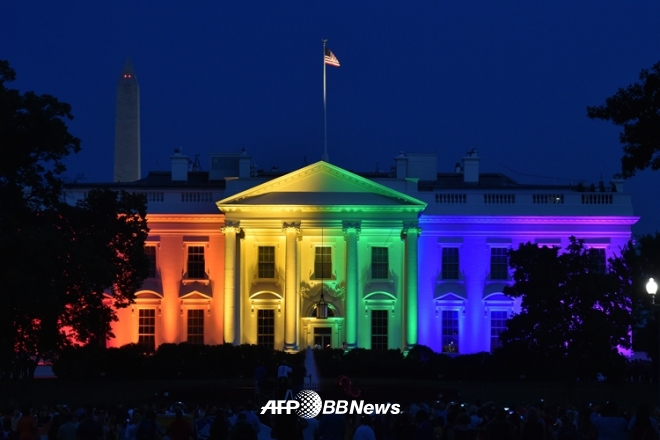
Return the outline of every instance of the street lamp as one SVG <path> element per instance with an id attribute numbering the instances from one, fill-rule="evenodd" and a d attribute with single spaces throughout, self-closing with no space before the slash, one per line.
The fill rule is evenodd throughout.
<path id="1" fill-rule="evenodd" d="M 657 284 L 653 278 L 649 278 L 649 280 L 646 285 L 646 289 L 647 293 L 651 295 L 652 299 L 652 304 L 655 305 L 660 305 L 660 304 L 656 304 L 655 299 L 658 288 Z M 660 335 L 659 337 L 659 348 L 657 362 L 660 367 Z M 660 373 L 657 379 L 660 385 Z M 660 401 L 660 387 L 658 397 Z M 659 327 L 660 329 L 660 324 Z"/>

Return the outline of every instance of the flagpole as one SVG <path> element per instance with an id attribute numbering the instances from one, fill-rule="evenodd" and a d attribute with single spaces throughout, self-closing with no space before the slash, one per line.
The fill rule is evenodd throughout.
<path id="1" fill-rule="evenodd" d="M 329 158 L 327 150 L 327 116 L 326 93 L 326 67 L 325 56 L 326 44 L 327 40 L 323 38 L 323 94 L 324 116 L 324 152 L 322 156 L 322 160 L 329 163 Z"/>

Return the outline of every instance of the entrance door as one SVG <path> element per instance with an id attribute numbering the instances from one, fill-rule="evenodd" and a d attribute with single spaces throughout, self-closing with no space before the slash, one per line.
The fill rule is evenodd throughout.
<path id="1" fill-rule="evenodd" d="M 328 327 L 314 327 L 314 347 L 316 348 L 320 347 L 323 348 L 332 346 L 332 328 Z"/>

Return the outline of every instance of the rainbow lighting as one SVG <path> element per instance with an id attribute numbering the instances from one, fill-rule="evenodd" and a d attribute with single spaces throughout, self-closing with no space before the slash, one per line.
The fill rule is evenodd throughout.
<path id="1" fill-rule="evenodd" d="M 438 173 L 435 154 L 399 153 L 392 171 L 358 175 L 323 160 L 288 173 L 255 174 L 247 152 L 212 154 L 209 172 L 187 172 L 188 158 L 178 151 L 172 157 L 172 172 L 152 173 L 139 183 L 148 200 L 150 235 L 146 246 L 153 268 L 131 307 L 120 310 L 108 346 L 138 343 L 152 349 L 163 343 L 256 344 L 293 352 L 309 346 L 408 350 L 419 343 L 452 355 L 490 351 L 498 345 L 505 321 L 520 310 L 520 302 L 501 293 L 511 282 L 505 252 L 527 242 L 566 248 L 571 235 L 585 240 L 586 245 L 598 249 L 603 260 L 617 254 L 631 237 L 631 226 L 636 222 L 629 193 L 624 193 L 622 181 L 616 181 L 604 192 L 580 192 L 569 186 L 522 185 L 500 174 L 478 172 L 480 158 L 474 150 L 468 153 L 453 173 Z M 81 184 L 69 189 L 73 201 L 89 187 Z M 116 182 L 115 189 L 134 188 Z M 321 305 L 326 313 L 316 314 Z"/>

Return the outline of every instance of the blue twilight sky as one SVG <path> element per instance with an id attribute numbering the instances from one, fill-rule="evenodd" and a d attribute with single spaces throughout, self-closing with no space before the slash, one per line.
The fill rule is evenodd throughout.
<path id="1" fill-rule="evenodd" d="M 210 152 L 234 152 L 246 148 L 260 168 L 288 170 L 319 160 L 323 151 L 322 38 L 341 61 L 341 68 L 327 67 L 328 144 L 331 162 L 352 171 L 387 170 L 398 151 L 438 153 L 438 171 L 450 172 L 467 150 L 477 148 L 483 171 L 504 173 L 521 182 L 551 183 L 598 182 L 602 173 L 606 182 L 619 170 L 621 152 L 617 126 L 586 118 L 586 106 L 600 104 L 620 87 L 635 81 L 640 70 L 660 61 L 660 1 L 579 1 L 315 1 L 136 1 L 46 2 L 23 0 L 4 3 L 0 10 L 0 59 L 8 59 L 19 77 L 12 87 L 52 94 L 73 106 L 72 133 L 82 139 L 82 152 L 67 161 L 69 178 L 84 176 L 87 182 L 112 180 L 116 84 L 127 55 L 131 56 L 141 89 L 142 171 L 169 169 L 169 157 L 176 147 L 192 157 L 198 153 L 204 170 L 208 169 Z M 635 214 L 643 217 L 633 231 L 640 234 L 660 229 L 660 172 L 645 171 L 626 183 L 626 190 L 632 192 Z"/>

